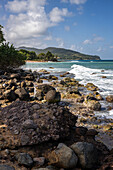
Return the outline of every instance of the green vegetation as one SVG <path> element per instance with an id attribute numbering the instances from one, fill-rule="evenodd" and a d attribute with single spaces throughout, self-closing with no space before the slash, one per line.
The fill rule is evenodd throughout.
<path id="1" fill-rule="evenodd" d="M 18 52 L 19 51 L 15 49 L 13 45 L 9 45 L 9 43 L 3 43 L 4 40 L 5 42 L 4 36 L 2 30 L 3 27 L 0 25 L 0 69 L 4 69 L 18 67 L 24 64 L 25 64 L 24 58 L 23 55 Z"/>
<path id="2" fill-rule="evenodd" d="M 28 51 L 33 51 L 38 55 L 41 53 L 47 53 L 49 50 L 53 55 L 58 56 L 59 59 L 62 60 L 100 60 L 100 57 L 95 55 L 94 56 L 92 55 L 83 54 L 76 51 L 71 50 L 67 49 L 59 48 L 50 47 L 42 50 L 42 49 L 31 48 L 25 47 L 21 47 L 18 49 L 30 50 Z"/>
<path id="3" fill-rule="evenodd" d="M 3 27 L 0 25 L 0 42 L 1 44 L 4 40 L 5 42 L 4 36 L 2 30 Z"/>
<path id="4" fill-rule="evenodd" d="M 25 60 L 29 60 L 42 61 L 57 61 L 57 56 L 55 56 L 49 51 L 47 51 L 46 55 L 45 53 L 41 53 L 37 55 L 34 51 L 29 51 L 22 49 L 20 49 L 19 52 L 24 58 Z"/>

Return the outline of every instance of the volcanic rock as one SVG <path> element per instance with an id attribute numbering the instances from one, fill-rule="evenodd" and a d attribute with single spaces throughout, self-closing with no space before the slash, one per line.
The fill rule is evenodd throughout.
<path id="1" fill-rule="evenodd" d="M 38 144 L 52 140 L 58 140 L 58 139 L 67 137 L 70 133 L 72 127 L 74 127 L 77 119 L 77 117 L 71 114 L 68 109 L 65 108 L 56 104 L 50 104 L 48 105 L 47 103 L 43 104 L 33 103 L 29 103 L 22 101 L 15 101 L 10 105 L 4 108 L 1 108 L 0 115 L 0 126 L 1 133 L 0 134 L 0 148 L 14 148 L 17 146 L 23 146 L 28 145 L 26 146 Z"/>

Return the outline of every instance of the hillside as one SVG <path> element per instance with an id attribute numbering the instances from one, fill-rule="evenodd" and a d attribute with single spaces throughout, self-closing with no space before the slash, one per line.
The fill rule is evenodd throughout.
<path id="1" fill-rule="evenodd" d="M 17 49 L 22 49 L 31 51 L 35 51 L 37 53 L 35 54 L 46 53 L 49 51 L 53 54 L 58 56 L 59 58 L 63 60 L 67 59 L 78 60 L 100 60 L 100 57 L 95 55 L 89 55 L 80 53 L 76 51 L 71 50 L 62 48 L 59 48 L 49 47 L 45 49 L 41 49 L 26 47 L 20 47 Z"/>

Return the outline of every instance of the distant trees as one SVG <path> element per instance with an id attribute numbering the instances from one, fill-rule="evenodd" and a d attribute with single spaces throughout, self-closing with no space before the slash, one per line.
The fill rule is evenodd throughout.
<path id="1" fill-rule="evenodd" d="M 15 49 L 13 45 L 9 45 L 9 43 L 2 43 L 5 41 L 4 36 L 2 30 L 3 27 L 0 25 L 0 69 L 4 69 L 18 67 L 24 64 L 25 64 L 24 58 L 23 55 L 22 55 Z"/>
<path id="2" fill-rule="evenodd" d="M 40 60 L 41 59 L 45 61 L 55 61 L 53 62 L 57 61 L 57 57 L 53 55 L 49 50 L 45 55 L 45 53 L 41 53 L 36 57 Z"/>
<path id="3" fill-rule="evenodd" d="M 22 49 L 20 50 L 19 51 L 19 52 L 22 56 L 23 54 L 24 59 L 27 60 L 35 60 L 37 56 L 35 52 L 33 51 L 29 51 Z"/>
<path id="4" fill-rule="evenodd" d="M 41 53 L 37 55 L 34 51 L 30 51 L 22 49 L 18 51 L 20 52 L 18 53 L 22 54 L 25 60 L 29 60 L 44 61 L 57 61 L 57 56 L 55 56 L 49 51 L 45 54 L 46 53 Z"/>

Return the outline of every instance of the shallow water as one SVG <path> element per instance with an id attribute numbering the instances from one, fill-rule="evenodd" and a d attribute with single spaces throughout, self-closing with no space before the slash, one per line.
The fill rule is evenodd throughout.
<path id="1" fill-rule="evenodd" d="M 53 74 L 58 75 L 63 73 L 61 72 L 65 72 L 68 71 L 74 75 L 75 79 L 80 81 L 81 84 L 93 83 L 100 88 L 99 92 L 103 97 L 104 98 L 108 95 L 113 95 L 113 60 L 105 60 L 93 61 L 85 60 L 87 61 L 82 60 L 80 61 L 75 61 L 57 62 L 27 62 L 26 65 L 23 66 L 24 69 L 29 69 L 38 71 L 42 69 L 46 69 L 46 70 L 51 72 L 51 74 Z M 109 111 L 106 110 L 107 106 L 111 106 L 113 108 L 113 107 L 112 105 L 107 103 L 104 101 L 105 102 L 101 102 L 102 106 L 102 111 L 95 114 L 105 115 L 110 118 L 113 118 L 113 109 L 111 110 Z M 102 78 L 102 76 L 104 76 L 107 78 Z M 55 68 L 53 69 L 49 68 L 51 67 Z"/>

